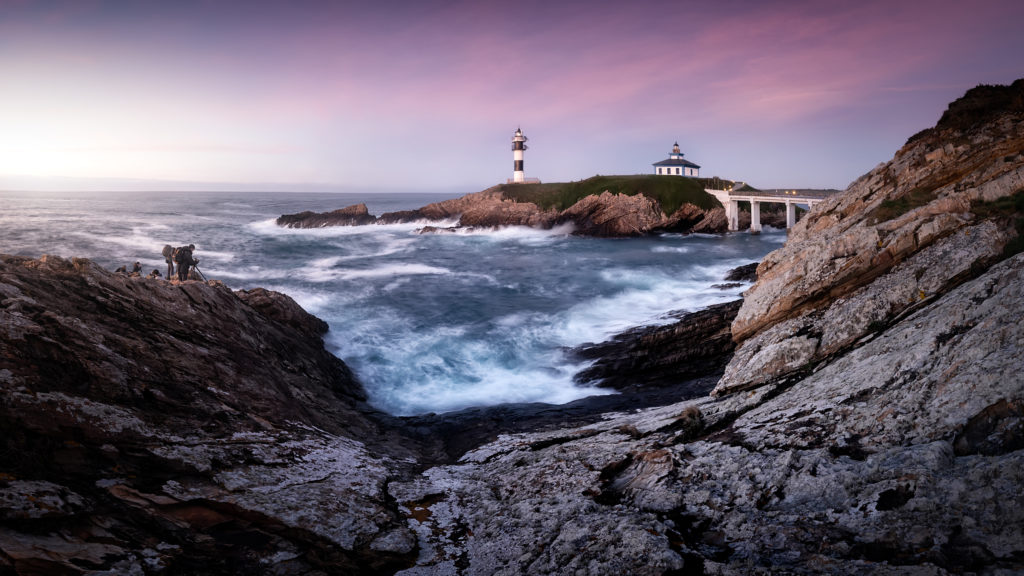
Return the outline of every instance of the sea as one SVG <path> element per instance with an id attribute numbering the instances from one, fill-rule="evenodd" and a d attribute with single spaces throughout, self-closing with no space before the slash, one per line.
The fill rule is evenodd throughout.
<path id="1" fill-rule="evenodd" d="M 421 234 L 424 223 L 293 229 L 276 226 L 277 216 L 304 211 L 328 211 L 363 202 L 373 214 L 419 207 L 460 194 L 392 193 L 144 192 L 0 192 L 0 253 L 36 257 L 46 254 L 88 258 L 110 270 L 140 261 L 146 273 L 155 269 L 167 274 L 161 247 L 194 244 L 201 273 L 234 289 L 267 288 L 285 293 L 331 326 L 324 344 L 353 369 L 375 407 L 398 416 L 434 413 L 505 403 L 538 402 L 557 404 L 612 391 L 574 383 L 573 376 L 586 367 L 566 351 L 584 344 L 600 342 L 632 327 L 674 322 L 673 312 L 690 311 L 738 298 L 750 284 L 722 288 L 724 275 L 732 268 L 759 260 L 785 242 L 786 231 L 766 228 L 763 234 L 671 234 L 629 239 L 607 239 L 573 236 L 571 226 L 542 231 L 523 227 Z"/>

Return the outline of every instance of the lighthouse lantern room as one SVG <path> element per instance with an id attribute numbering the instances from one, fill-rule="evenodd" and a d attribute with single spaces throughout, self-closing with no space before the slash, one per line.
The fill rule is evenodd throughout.
<path id="1" fill-rule="evenodd" d="M 528 139 L 523 134 L 520 128 L 517 129 L 512 139 L 512 147 L 514 162 L 514 170 L 512 183 L 525 183 L 524 166 L 524 152 L 527 148 L 525 143 Z"/>

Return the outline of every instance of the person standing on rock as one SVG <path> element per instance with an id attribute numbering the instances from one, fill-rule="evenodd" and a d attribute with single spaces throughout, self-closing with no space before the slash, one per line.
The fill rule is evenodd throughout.
<path id="1" fill-rule="evenodd" d="M 162 255 L 164 256 L 167 267 L 167 279 L 170 280 L 174 277 L 174 262 L 173 258 L 175 249 L 170 245 L 165 245 L 162 251 Z"/>
<path id="2" fill-rule="evenodd" d="M 180 247 L 175 250 L 175 259 L 178 269 L 178 277 L 179 281 L 183 281 L 187 280 L 191 267 L 198 263 L 193 257 L 194 244 L 191 244 L 186 247 Z"/>

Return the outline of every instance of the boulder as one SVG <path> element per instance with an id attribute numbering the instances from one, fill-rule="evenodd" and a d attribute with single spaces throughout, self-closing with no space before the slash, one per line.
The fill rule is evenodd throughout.
<path id="1" fill-rule="evenodd" d="M 560 223 L 570 222 L 575 225 L 575 233 L 583 235 L 605 237 L 618 237 L 639 236 L 665 223 L 665 217 L 656 201 L 640 194 L 633 195 L 615 194 L 606 191 L 597 196 L 588 196 L 581 199 L 572 206 L 561 212 L 556 221 Z"/>
<path id="2" fill-rule="evenodd" d="M 508 200 L 495 200 L 476 203 L 466 209 L 461 215 L 459 222 L 459 227 L 472 227 L 495 228 L 507 226 L 526 226 L 536 228 L 547 229 L 552 227 L 556 216 L 554 212 L 543 211 L 534 203 L 525 202 L 521 203 Z"/>
<path id="3" fill-rule="evenodd" d="M 727 230 L 727 222 L 724 208 L 714 208 L 710 210 L 706 210 L 692 204 L 685 203 L 665 220 L 651 229 L 652 232 L 699 233 L 719 233 Z"/>

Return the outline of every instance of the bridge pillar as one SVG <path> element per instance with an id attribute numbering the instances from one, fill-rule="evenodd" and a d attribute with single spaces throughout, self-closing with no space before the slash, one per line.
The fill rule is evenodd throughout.
<path id="1" fill-rule="evenodd" d="M 760 202 L 751 200 L 751 223 L 750 232 L 753 234 L 759 234 L 762 230 L 760 218 Z"/>
<path id="2" fill-rule="evenodd" d="M 739 231 L 739 208 L 738 201 L 734 200 L 729 200 L 726 204 L 726 215 L 728 223 L 728 231 Z"/>
<path id="3" fill-rule="evenodd" d="M 786 202 L 786 225 L 787 229 L 793 227 L 796 222 L 796 205 L 792 201 L 788 200 Z"/>

